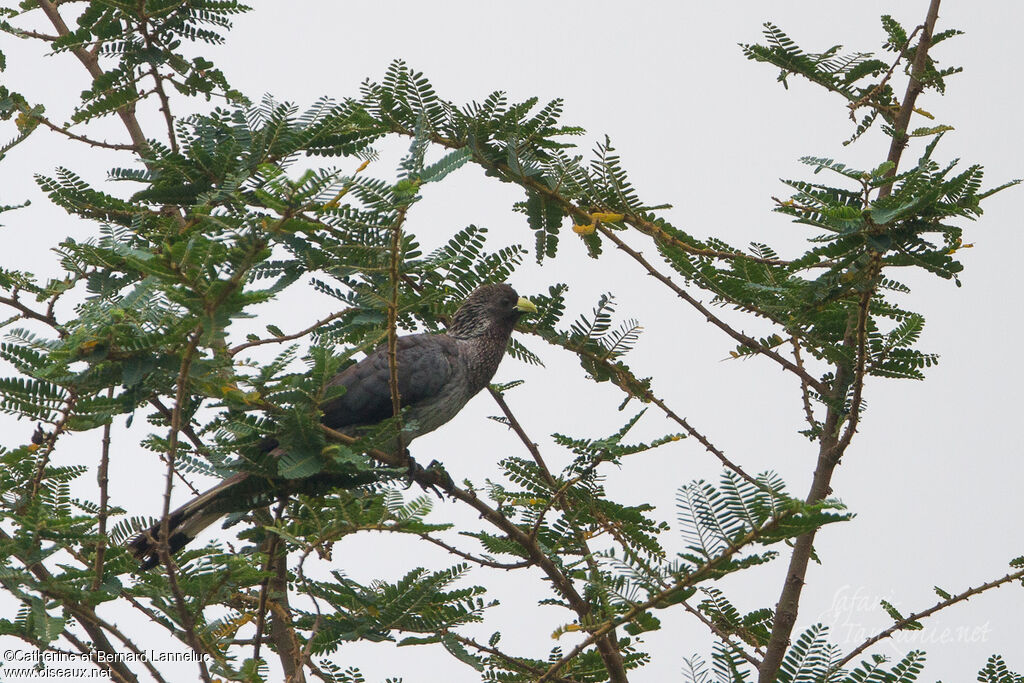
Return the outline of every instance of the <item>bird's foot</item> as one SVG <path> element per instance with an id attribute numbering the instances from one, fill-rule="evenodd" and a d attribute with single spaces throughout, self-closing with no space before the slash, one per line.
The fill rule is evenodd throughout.
<path id="1" fill-rule="evenodd" d="M 454 482 L 439 461 L 434 460 L 425 468 L 418 464 L 412 457 L 408 457 L 408 468 L 407 475 L 410 487 L 414 481 L 425 490 L 432 492 L 443 499 L 444 490 L 454 488 Z"/>

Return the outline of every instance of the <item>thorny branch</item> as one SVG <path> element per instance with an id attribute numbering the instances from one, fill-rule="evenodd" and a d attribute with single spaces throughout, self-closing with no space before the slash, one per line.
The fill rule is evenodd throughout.
<path id="1" fill-rule="evenodd" d="M 47 597 L 61 602 L 92 640 L 92 648 L 107 655 L 102 664 L 119 683 L 137 683 L 137 677 L 121 660 L 115 656 L 116 650 L 110 641 L 104 628 L 95 612 L 94 608 L 77 600 L 72 600 L 52 591 L 41 587 L 40 592 Z M 50 572 L 41 562 L 28 560 L 19 556 L 15 556 L 43 586 L 59 586 Z M 0 528 L 0 540 L 10 543 L 13 539 L 4 530 Z M 0 583 L 5 583 L 7 579 L 0 578 Z"/>
<path id="2" fill-rule="evenodd" d="M 1024 580 L 1024 569 L 1006 574 L 1002 577 L 967 590 L 940 601 L 931 607 L 904 617 L 865 641 L 848 653 L 831 667 L 829 674 L 837 670 L 844 665 L 878 642 L 907 627 L 948 607 L 967 600 L 971 597 L 1012 582 Z"/>
<path id="3" fill-rule="evenodd" d="M 543 571 L 554 587 L 576 613 L 581 623 L 588 623 L 592 612 L 590 604 L 578 591 L 572 579 L 546 554 L 541 546 L 516 524 L 476 495 L 475 491 L 459 488 L 449 478 L 441 476 L 435 471 L 422 470 L 410 472 L 410 476 L 422 486 L 439 488 L 451 497 L 468 505 L 477 511 L 483 519 L 506 535 L 508 539 L 517 544 L 523 549 L 529 560 Z M 613 683 L 623 683 L 627 681 L 624 665 L 617 644 L 610 639 L 606 631 L 595 642 Z M 378 449 L 369 449 L 366 455 L 393 467 L 405 467 L 406 463 L 403 455 L 384 452 Z M 358 440 L 321 424 L 319 429 L 332 439 L 350 445 Z"/>
<path id="4" fill-rule="evenodd" d="M 132 150 L 139 153 L 148 148 L 148 143 L 134 112 L 133 103 L 129 103 L 118 108 L 117 113 L 125 126 L 133 142 Z M 102 77 L 104 73 L 98 62 L 97 52 L 92 52 L 81 46 L 71 47 L 71 52 L 76 56 L 90 74 L 94 81 Z M 46 15 L 60 37 L 64 37 L 70 34 L 70 30 L 58 11 L 57 3 L 46 0 L 36 0 L 37 4 Z"/>
<path id="5" fill-rule="evenodd" d="M 352 308 L 344 308 L 314 323 L 308 327 L 295 333 L 276 337 L 252 340 L 233 347 L 228 350 L 228 355 L 233 357 L 243 350 L 260 345 L 280 343 L 301 338 L 312 333 L 328 323 L 341 317 L 351 312 Z"/>
<path id="6" fill-rule="evenodd" d="M 871 101 L 885 86 L 892 77 L 896 69 L 900 63 L 906 50 L 922 28 L 919 24 L 910 34 L 891 65 L 882 79 L 870 90 L 861 98 L 848 104 L 850 111 L 850 120 L 856 121 L 855 113 L 857 109 L 863 106 L 869 105 L 885 117 L 890 111 L 888 108 L 876 105 Z"/>
<path id="7" fill-rule="evenodd" d="M 57 125 L 44 116 L 34 113 L 26 113 L 28 117 L 51 130 L 72 140 L 84 143 L 93 147 L 112 150 L 127 151 L 132 151 L 136 148 L 134 144 L 114 143 L 98 140 L 82 135 L 74 133 L 64 127 Z"/>
<path id="8" fill-rule="evenodd" d="M 830 391 L 818 393 L 830 400 L 821 435 L 817 465 L 807 499 L 808 503 L 821 500 L 831 492 L 831 481 L 835 468 L 852 439 L 857 427 L 866 358 L 866 328 L 871 300 L 874 295 L 880 270 L 880 259 L 875 254 L 865 273 L 864 289 L 856 313 L 856 323 L 853 329 L 849 326 L 842 346 L 850 353 L 855 365 L 851 373 L 846 364 L 838 363 Z M 776 608 L 772 631 L 759 672 L 758 683 L 771 683 L 775 681 L 794 628 L 808 565 L 812 554 L 815 535 L 813 531 L 796 539 L 787 574 Z M 917 96 L 923 89 L 922 79 L 927 62 L 927 56 L 941 0 L 931 0 L 922 28 L 906 92 L 893 126 L 894 134 L 887 159 L 894 164 L 888 173 L 895 175 L 901 156 L 909 138 L 906 133 Z M 849 421 L 843 434 L 837 433 L 845 416 L 845 398 L 852 382 L 854 392 Z M 879 197 L 885 197 L 891 192 L 892 182 L 880 189 Z"/>
<path id="9" fill-rule="evenodd" d="M 479 643 L 474 640 L 449 631 L 445 634 L 453 638 L 463 645 L 501 660 L 512 669 L 539 677 L 545 673 L 543 669 L 536 668 L 517 658 L 504 653 L 496 649 Z M 556 683 L 578 683 L 577 679 L 565 677 L 555 676 L 548 679 Z"/>
<path id="10" fill-rule="evenodd" d="M 599 638 L 609 633 L 617 626 L 630 622 L 642 613 L 666 601 L 679 591 L 695 584 L 711 575 L 720 564 L 726 562 L 747 545 L 769 532 L 794 513 L 784 510 L 780 515 L 769 520 L 761 526 L 751 530 L 722 550 L 718 556 L 680 578 L 669 587 L 653 595 L 643 602 L 637 603 L 621 614 L 592 630 L 588 636 L 549 668 L 545 674 L 534 683 L 545 683 L 563 667 Z"/>
<path id="11" fill-rule="evenodd" d="M 100 499 L 100 505 L 97 520 L 97 533 L 98 537 L 95 562 L 93 568 L 94 574 L 92 582 L 92 590 L 97 591 L 102 582 L 103 570 L 107 539 L 107 525 L 109 498 L 108 491 L 109 480 L 108 475 L 110 457 L 111 435 L 112 422 L 107 422 L 103 428 L 100 465 L 97 471 L 97 483 L 99 487 Z M 114 390 L 112 386 L 108 391 L 108 397 L 114 397 Z"/>
<path id="12" fill-rule="evenodd" d="M 688 435 L 694 438 L 725 466 L 753 485 L 770 493 L 769 488 L 748 473 L 734 461 L 726 456 L 724 452 L 713 444 L 705 435 L 692 426 L 690 422 L 676 413 L 666 402 L 649 389 L 645 389 L 642 393 L 634 393 L 630 386 L 642 386 L 640 380 L 623 366 L 611 363 L 608 359 L 593 353 L 582 347 L 563 344 L 544 335 L 538 334 L 541 338 L 599 365 L 605 370 L 620 380 L 614 383 L 629 396 L 657 406 L 666 417 L 680 425 Z"/>
<path id="13" fill-rule="evenodd" d="M 806 420 L 811 430 L 817 430 L 820 425 L 814 416 L 809 389 L 807 383 L 801 382 L 801 399 Z M 793 346 L 794 361 L 800 367 L 804 367 L 799 340 L 794 337 L 790 339 Z"/>
<path id="14" fill-rule="evenodd" d="M 636 250 L 630 247 L 613 230 L 593 219 L 592 215 L 540 181 L 514 172 L 507 166 L 493 162 L 474 149 L 473 158 L 476 163 L 495 174 L 541 195 L 559 205 L 567 214 L 576 219 L 595 224 L 600 233 L 645 268 L 651 275 L 670 288 L 674 293 L 693 307 L 709 322 L 755 352 L 770 358 L 787 370 L 794 373 L 820 392 L 824 394 L 824 386 L 815 378 L 770 348 L 729 325 L 651 264 Z M 670 245 L 696 255 L 728 259 L 745 259 L 752 262 L 782 266 L 790 262 L 773 259 L 767 259 L 739 253 L 700 249 L 672 237 L 654 223 L 630 215 L 625 217 L 625 222 L 645 234 L 654 238 L 656 242 Z M 433 134 L 430 139 L 437 144 L 452 149 L 463 147 L 463 143 Z M 733 301 L 736 305 L 778 324 L 782 323 L 767 313 L 756 309 L 745 303 Z M 391 129 L 396 133 L 412 137 L 415 132 L 394 123 Z"/>

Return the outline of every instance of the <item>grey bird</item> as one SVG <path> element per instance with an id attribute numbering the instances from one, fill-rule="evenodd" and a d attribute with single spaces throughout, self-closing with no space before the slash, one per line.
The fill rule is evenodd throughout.
<path id="1" fill-rule="evenodd" d="M 504 355 L 512 331 L 521 314 L 537 312 L 536 306 L 505 283 L 479 286 L 457 310 L 446 333 L 399 336 L 396 355 L 399 394 L 403 411 L 402 445 L 445 424 L 455 416 L 475 394 L 488 385 Z M 171 553 L 181 549 L 206 528 L 228 513 L 252 509 L 254 497 L 262 500 L 262 506 L 276 498 L 297 491 L 324 490 L 339 484 L 324 474 L 312 476 L 324 481 L 274 480 L 240 471 L 168 514 L 168 546 Z M 350 435 L 393 416 L 387 344 L 334 376 L 327 386 L 345 387 L 344 393 L 321 406 L 323 425 Z M 128 546 L 143 571 L 160 563 L 156 543 L 161 527 L 160 521 L 128 542 Z M 355 486 L 375 480 L 369 472 L 362 481 L 357 474 L 344 480 L 347 485 Z M 272 456 L 284 453 L 273 440 L 268 440 L 262 450 Z"/>

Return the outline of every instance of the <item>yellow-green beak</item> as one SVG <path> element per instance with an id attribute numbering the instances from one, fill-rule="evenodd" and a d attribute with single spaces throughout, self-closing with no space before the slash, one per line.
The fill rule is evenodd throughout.
<path id="1" fill-rule="evenodd" d="M 538 311 L 537 307 L 529 300 L 524 297 L 520 297 L 517 302 L 515 309 L 524 313 L 537 313 Z"/>

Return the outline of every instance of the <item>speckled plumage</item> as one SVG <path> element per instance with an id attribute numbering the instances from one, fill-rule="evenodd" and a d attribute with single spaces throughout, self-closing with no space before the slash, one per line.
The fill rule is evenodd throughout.
<path id="1" fill-rule="evenodd" d="M 417 334 L 398 337 L 396 353 L 399 393 L 403 410 L 402 445 L 406 446 L 415 438 L 436 429 L 453 418 L 469 400 L 490 382 L 505 352 L 512 329 L 523 312 L 536 309 L 506 284 L 484 285 L 473 291 L 455 314 L 445 334 Z M 387 345 L 385 344 L 360 361 L 343 370 L 329 382 L 330 386 L 344 386 L 345 393 L 323 405 L 322 424 L 344 433 L 357 434 L 360 427 L 371 426 L 393 415 Z M 192 540 L 197 533 L 246 501 L 256 479 L 243 472 L 232 476 L 171 513 L 169 517 L 169 548 L 173 553 Z M 148 569 L 159 562 L 153 541 L 161 528 L 158 523 L 129 542 L 129 546 L 140 561 L 142 569 Z M 296 489 L 295 482 L 281 482 L 283 494 Z M 273 455 L 283 453 L 271 441 L 266 448 Z"/>

